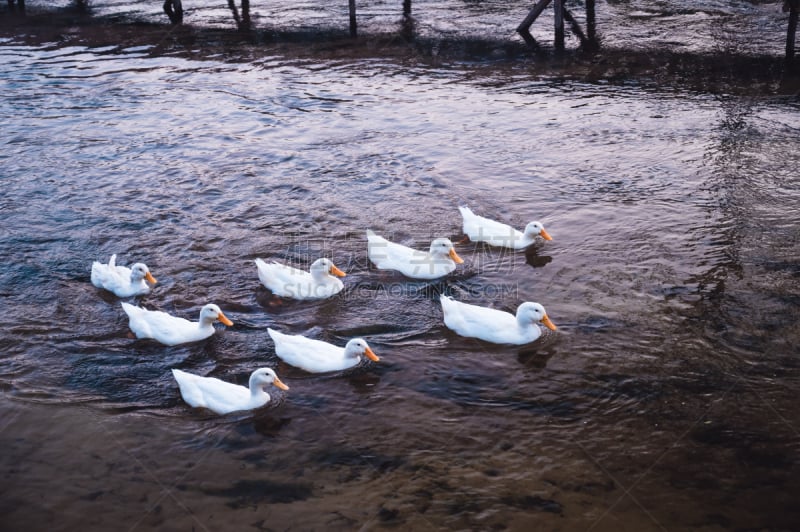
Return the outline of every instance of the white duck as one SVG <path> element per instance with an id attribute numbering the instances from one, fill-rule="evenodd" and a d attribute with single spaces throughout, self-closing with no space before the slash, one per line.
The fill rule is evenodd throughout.
<path id="1" fill-rule="evenodd" d="M 364 356 L 375 362 L 379 361 L 379 357 L 371 350 L 366 341 L 360 338 L 356 338 L 349 340 L 344 348 L 333 345 L 323 341 L 308 338 L 301 335 L 286 335 L 268 327 L 268 332 L 275 344 L 276 355 L 287 363 L 313 373 L 318 373 L 345 370 L 358 364 Z"/>
<path id="2" fill-rule="evenodd" d="M 463 232 L 474 242 L 485 242 L 494 246 L 511 248 L 519 250 L 532 245 L 538 235 L 548 241 L 553 240 L 539 221 L 529 222 L 522 233 L 509 225 L 474 214 L 467 206 L 460 206 L 459 210 L 463 219 Z"/>
<path id="3" fill-rule="evenodd" d="M 217 305 L 208 304 L 201 308 L 198 322 L 194 322 L 159 311 L 151 311 L 123 302 L 122 306 L 129 318 L 129 326 L 138 338 L 149 338 L 170 346 L 202 340 L 211 336 L 215 331 L 213 323 L 218 320 L 228 327 L 234 325 L 223 313 Z"/>
<path id="4" fill-rule="evenodd" d="M 418 250 L 391 242 L 376 234 L 371 230 L 367 230 L 368 248 L 368 257 L 375 264 L 377 268 L 395 270 L 410 278 L 429 280 L 440 278 L 454 271 L 457 264 L 464 263 L 456 252 L 451 241 L 446 238 L 438 238 L 432 241 L 428 252 Z"/>
<path id="5" fill-rule="evenodd" d="M 273 385 L 283 390 L 289 389 L 270 368 L 262 368 L 254 371 L 249 378 L 249 389 L 243 386 L 230 383 L 211 377 L 203 377 L 176 369 L 172 369 L 173 375 L 179 386 L 181 395 L 185 402 L 196 408 L 206 408 L 218 414 L 226 414 L 237 411 L 252 410 L 265 405 L 272 399 L 265 389 L 268 385 Z"/>
<path id="6" fill-rule="evenodd" d="M 147 266 L 142 263 L 136 263 L 130 268 L 116 265 L 116 254 L 112 254 L 107 265 L 96 261 L 92 263 L 91 271 L 91 282 L 95 287 L 105 289 L 122 298 L 150 293 L 151 287 L 148 282 L 156 285 L 157 281 L 152 275 Z"/>
<path id="7" fill-rule="evenodd" d="M 541 336 L 542 332 L 538 325 L 539 321 L 553 331 L 557 328 L 549 319 L 543 306 L 537 303 L 525 302 L 519 305 L 515 316 L 507 312 L 460 302 L 454 300 L 447 296 L 441 296 L 440 300 L 444 316 L 445 325 L 452 330 L 462 336 L 478 338 L 492 343 L 521 345 L 533 342 Z"/>
<path id="8" fill-rule="evenodd" d="M 313 299 L 320 299 L 330 297 L 340 292 L 344 285 L 337 277 L 344 277 L 346 274 L 334 265 L 332 261 L 326 258 L 321 258 L 312 263 L 309 272 L 275 262 L 267 263 L 257 257 L 255 261 L 258 271 L 258 275 L 262 284 L 276 295 L 300 300 Z"/>

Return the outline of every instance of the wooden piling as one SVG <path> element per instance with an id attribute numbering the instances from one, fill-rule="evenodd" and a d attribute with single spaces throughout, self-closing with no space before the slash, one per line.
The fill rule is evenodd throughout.
<path id="1" fill-rule="evenodd" d="M 565 41 L 564 28 L 564 0 L 554 0 L 554 14 L 555 36 L 555 47 L 559 50 L 563 50 Z"/>
<path id="2" fill-rule="evenodd" d="M 176 25 L 182 23 L 183 19 L 183 13 L 181 0 L 165 0 L 163 5 L 163 9 L 169 18 L 172 24 Z"/>
<path id="3" fill-rule="evenodd" d="M 523 38 L 527 44 L 536 47 L 536 41 L 529 32 L 530 27 L 546 7 L 550 4 L 552 0 L 539 0 L 530 11 L 522 23 L 518 26 L 517 31 Z"/>
<path id="4" fill-rule="evenodd" d="M 789 14 L 786 44 L 786 60 L 789 61 L 793 60 L 795 52 L 795 42 L 798 23 L 798 14 L 800 14 L 800 0 L 787 0 L 784 4 L 784 11 L 788 10 Z"/>
<path id="5" fill-rule="evenodd" d="M 357 37 L 356 9 L 355 0 L 349 0 L 349 11 L 350 33 L 351 37 Z"/>
<path id="6" fill-rule="evenodd" d="M 577 21 L 572 14 L 568 9 L 564 8 L 563 11 L 564 19 L 569 23 L 571 31 L 580 39 L 582 47 L 587 47 L 588 43 L 586 35 L 584 34 Z"/>
<path id="7" fill-rule="evenodd" d="M 231 11 L 235 21 L 238 29 L 242 30 L 242 22 L 240 17 L 234 0 L 228 0 L 228 6 Z"/>

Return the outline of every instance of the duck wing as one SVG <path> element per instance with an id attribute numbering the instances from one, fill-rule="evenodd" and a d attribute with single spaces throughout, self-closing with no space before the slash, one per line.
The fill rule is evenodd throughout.
<path id="1" fill-rule="evenodd" d="M 151 311 L 123 302 L 122 306 L 129 318 L 129 326 L 138 338 L 151 338 L 167 345 L 172 345 L 202 339 L 198 337 L 199 327 L 197 323 L 159 311 Z"/>
<path id="2" fill-rule="evenodd" d="M 267 263 L 258 258 L 254 260 L 257 266 L 259 278 L 263 285 L 277 295 L 283 297 L 296 297 L 295 291 L 291 288 L 302 284 L 311 283 L 313 279 L 310 273 L 293 267 L 275 262 Z"/>
<path id="3" fill-rule="evenodd" d="M 248 388 L 227 382 L 211 377 L 204 377 L 173 369 L 173 375 L 179 386 L 181 394 L 185 402 L 194 407 L 207 408 L 219 414 L 223 414 L 247 408 L 249 404 L 251 395 Z"/>
<path id="4" fill-rule="evenodd" d="M 267 329 L 274 342 L 276 355 L 286 363 L 313 373 L 339 371 L 353 366 L 358 363 L 358 358 L 346 359 L 344 355 L 344 349 L 320 340 L 312 339 L 299 335 L 289 335 L 281 333 L 272 329 Z"/>
<path id="5" fill-rule="evenodd" d="M 502 344 L 507 341 L 506 336 L 516 334 L 518 329 L 515 315 L 506 312 L 456 301 L 446 296 L 442 296 L 440 300 L 443 310 L 445 326 L 463 336 L 480 338 L 491 341 L 497 341 Z"/>
<path id="6" fill-rule="evenodd" d="M 116 255 L 112 255 L 107 265 L 96 261 L 92 263 L 91 276 L 91 281 L 94 286 L 115 292 L 130 286 L 131 269 L 123 266 L 117 266 L 115 263 Z"/>
<path id="7" fill-rule="evenodd" d="M 449 272 L 439 272 L 437 266 L 441 266 L 427 252 L 415 249 L 389 241 L 368 230 L 368 255 L 371 261 L 380 269 L 390 269 L 399 271 L 408 277 L 429 278 L 436 278 Z"/>
<path id="8" fill-rule="evenodd" d="M 491 241 L 512 243 L 522 238 L 524 234 L 507 224 L 474 214 L 471 210 L 466 207 L 459 207 L 463 220 L 463 231 L 473 241 Z"/>

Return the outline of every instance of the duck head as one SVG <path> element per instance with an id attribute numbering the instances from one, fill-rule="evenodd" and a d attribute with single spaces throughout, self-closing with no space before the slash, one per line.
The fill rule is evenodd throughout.
<path id="1" fill-rule="evenodd" d="M 541 236 L 545 240 L 549 241 L 553 239 L 547 232 L 544 227 L 542 223 L 537 221 L 532 221 L 525 226 L 524 235 L 532 239 L 537 236 Z"/>
<path id="2" fill-rule="evenodd" d="M 131 282 L 135 283 L 142 279 L 144 279 L 152 284 L 156 284 L 157 280 L 154 278 L 146 265 L 142 263 L 135 263 L 131 268 Z"/>
<path id="3" fill-rule="evenodd" d="M 334 275 L 332 276 L 342 277 L 346 276 L 345 272 L 336 267 L 330 259 L 324 258 L 320 258 L 313 262 L 310 268 L 311 275 L 316 279 L 323 278 L 328 275 Z"/>
<path id="4" fill-rule="evenodd" d="M 448 238 L 438 238 L 433 240 L 430 247 L 430 255 L 437 257 L 442 257 L 447 256 L 458 265 L 464 262 L 456 252 L 452 243 Z"/>
<path id="5" fill-rule="evenodd" d="M 530 323 L 539 324 L 537 323 L 542 323 L 551 330 L 556 330 L 557 328 L 549 318 L 546 313 L 544 307 L 540 304 L 532 302 L 525 302 L 518 307 L 516 315 L 518 323 L 521 325 L 526 325 Z"/>
<path id="6" fill-rule="evenodd" d="M 376 363 L 381 359 L 371 350 L 366 341 L 360 338 L 356 338 L 349 340 L 345 347 L 345 355 L 348 357 L 356 357 L 365 356 Z"/>
<path id="7" fill-rule="evenodd" d="M 274 370 L 267 368 L 261 368 L 254 371 L 251 375 L 249 381 L 249 386 L 251 390 L 262 389 L 269 385 L 273 385 L 280 389 L 286 391 L 290 388 L 280 380 Z"/>
<path id="8" fill-rule="evenodd" d="M 214 304 L 207 304 L 200 310 L 200 323 L 212 323 L 216 321 L 219 321 L 227 326 L 232 326 L 233 324 L 224 314 L 218 306 Z"/>

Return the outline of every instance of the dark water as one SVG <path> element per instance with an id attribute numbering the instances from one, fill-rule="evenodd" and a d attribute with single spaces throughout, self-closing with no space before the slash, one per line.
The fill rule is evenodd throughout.
<path id="1" fill-rule="evenodd" d="M 699 90 L 693 81 L 662 84 L 643 78 L 582 80 L 548 64 L 533 69 L 527 61 L 422 62 L 409 57 L 276 54 L 243 45 L 236 51 L 205 43 L 192 53 L 164 51 L 160 42 L 94 46 L 38 42 L 21 30 L 0 40 L 1 138 L 0 311 L 0 527 L 4 530 L 437 530 L 791 530 L 799 527 L 798 493 L 800 240 L 799 101 L 772 77 L 719 90 Z M 518 226 L 539 218 L 555 241 L 517 254 L 466 243 L 457 247 L 466 264 L 441 283 L 419 283 L 372 269 L 366 260 L 366 227 L 421 248 L 434 236 L 460 237 L 459 203 Z M 193 319 L 202 304 L 216 302 L 236 324 L 202 343 L 173 347 L 131 339 L 118 300 L 89 283 L 90 264 L 114 253 L 122 264 L 145 261 L 159 280 L 156 290 L 136 302 Z M 526 299 L 541 302 L 560 329 L 525 348 L 500 347 L 459 337 L 444 328 L 437 297 L 443 292 L 465 301 L 511 310 Z M 292 389 L 262 411 L 221 417 L 191 409 L 181 401 L 170 367 L 244 383 L 254 367 L 273 366 Z M 310 375 L 278 362 L 266 327 L 341 343 L 354 336 L 365 336 L 382 361 L 342 375 Z M 254 257 L 306 265 L 323 254 L 347 272 L 345 293 L 324 302 L 274 302 L 258 282 Z M 734 4 L 706 2 L 702 10 L 660 14 L 667 20 L 714 16 L 747 29 L 776 5 Z M 621 18 L 607 39 L 621 43 L 625 24 L 658 15 L 632 3 L 602 4 Z M 459 28 L 472 28 L 481 12 L 511 10 L 508 5 L 466 4 Z M 706 37 L 689 27 L 694 49 L 723 48 L 718 34 Z M 449 6 L 430 3 L 432 31 L 442 31 Z M 217 5 L 201 19 L 210 27 L 230 14 Z M 92 6 L 101 15 L 128 4 Z"/>

